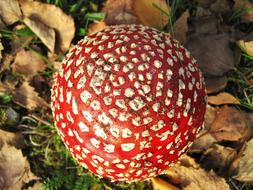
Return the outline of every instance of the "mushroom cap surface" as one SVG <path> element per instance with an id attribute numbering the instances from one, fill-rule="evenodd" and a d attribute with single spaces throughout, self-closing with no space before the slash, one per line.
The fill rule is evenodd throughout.
<path id="1" fill-rule="evenodd" d="M 108 27 L 97 33 L 87 36 L 76 45 L 67 55 L 55 77 L 52 89 L 52 101 L 51 105 L 57 130 L 62 140 L 79 164 L 90 170 L 96 175 L 119 181 L 126 181 L 141 180 L 161 174 L 168 166 L 176 161 L 191 145 L 203 124 L 206 105 L 206 96 L 204 80 L 195 60 L 188 51 L 169 35 L 152 28 L 139 25 L 121 25 Z"/>

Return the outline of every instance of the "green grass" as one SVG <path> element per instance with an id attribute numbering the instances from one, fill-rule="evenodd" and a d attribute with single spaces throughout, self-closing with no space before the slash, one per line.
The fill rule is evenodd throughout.
<path id="1" fill-rule="evenodd" d="M 230 189 L 233 190 L 252 190 L 252 185 L 251 185 L 247 183 L 240 182 L 232 178 L 229 178 L 228 182 L 230 186 Z"/>
<path id="2" fill-rule="evenodd" d="M 229 22 L 231 23 L 238 22 L 242 16 L 246 14 L 251 11 L 252 11 L 252 8 L 247 8 L 246 6 L 246 2 L 248 2 L 248 0 L 244 0 L 239 6 L 238 8 L 234 10 L 229 18 Z"/>
<path id="3" fill-rule="evenodd" d="M 227 87 L 226 90 L 230 92 L 237 97 L 240 101 L 242 106 L 246 108 L 247 110 L 252 111 L 253 111 L 253 57 L 248 55 L 244 53 L 243 55 L 242 53 L 242 60 L 240 64 L 230 75 L 228 79 L 229 82 Z"/>
<path id="4" fill-rule="evenodd" d="M 143 190 L 152 189 L 149 182 L 120 183 L 113 183 L 108 180 L 99 178 L 81 166 L 77 164 L 68 151 L 62 142 L 55 129 L 52 125 L 41 124 L 33 119 L 26 117 L 26 120 L 24 120 L 20 127 L 23 129 L 23 133 L 26 137 L 26 146 L 28 147 L 28 151 L 26 153 L 32 167 L 32 171 L 37 175 L 42 177 L 43 181 L 42 182 L 44 190 L 82 190 L 95 189 L 99 190 L 103 189 L 108 190 Z"/>

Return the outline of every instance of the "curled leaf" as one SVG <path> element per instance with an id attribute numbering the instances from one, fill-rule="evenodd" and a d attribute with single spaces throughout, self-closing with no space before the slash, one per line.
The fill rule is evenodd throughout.
<path id="1" fill-rule="evenodd" d="M 217 105 L 228 104 L 240 104 L 239 100 L 234 97 L 234 96 L 230 94 L 225 92 L 222 92 L 217 95 L 215 96 L 208 96 L 208 98 L 207 99 L 209 104 Z"/>
<path id="2" fill-rule="evenodd" d="M 106 23 L 103 21 L 98 21 L 100 22 L 96 22 L 89 25 L 88 31 L 88 35 L 90 35 L 90 34 L 98 32 L 106 27 Z"/>
<path id="3" fill-rule="evenodd" d="M 40 39 L 51 52 L 55 51 L 54 50 L 55 42 L 55 31 L 51 28 L 50 28 L 44 24 L 38 21 L 36 21 L 32 19 L 25 17 L 23 21 Z"/>
<path id="4" fill-rule="evenodd" d="M 49 27 L 54 29 L 56 31 L 57 39 L 59 39 L 57 42 L 57 50 L 58 48 L 62 51 L 65 52 L 69 49 L 70 45 L 75 33 L 75 27 L 73 18 L 67 15 L 59 8 L 54 5 L 48 4 L 43 3 L 35 1 L 22 0 L 20 3 L 23 14 L 31 19 L 39 21 Z"/>
<path id="5" fill-rule="evenodd" d="M 133 9 L 136 16 L 137 14 L 137 16 L 142 24 L 160 29 L 164 29 L 163 28 L 167 23 L 168 25 L 169 16 L 168 18 L 169 12 L 169 7 L 165 0 L 137 0 L 133 1 Z"/>
<path id="6" fill-rule="evenodd" d="M 152 185 L 154 190 L 181 190 L 181 189 L 161 179 L 157 178 L 152 178 L 151 181 L 152 181 Z"/>
<path id="7" fill-rule="evenodd" d="M 239 46 L 242 50 L 243 51 L 248 55 L 253 56 L 253 41 L 245 42 L 247 41 L 240 40 L 238 43 Z"/>

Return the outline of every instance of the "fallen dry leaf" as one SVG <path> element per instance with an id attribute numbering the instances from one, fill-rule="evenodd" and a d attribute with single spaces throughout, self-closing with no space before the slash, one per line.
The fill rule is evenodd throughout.
<path id="1" fill-rule="evenodd" d="M 142 24 L 149 26 L 154 27 L 158 29 L 163 29 L 163 28 L 168 22 L 169 7 L 166 1 L 164 0 L 134 0 L 133 2 L 133 6 L 134 14 L 137 15 L 137 16 Z M 159 8 L 159 9 L 157 8 L 158 6 Z"/>
<path id="2" fill-rule="evenodd" d="M 181 190 L 181 189 L 161 179 L 157 178 L 152 178 L 151 181 L 152 181 L 152 185 L 154 190 Z"/>
<path id="3" fill-rule="evenodd" d="M 189 50 L 192 54 L 198 61 L 199 66 L 204 75 L 218 76 L 222 76 L 223 75 L 234 68 L 234 62 L 233 53 L 231 49 L 229 47 L 229 37 L 226 33 L 222 33 L 224 34 L 197 35 L 190 37 L 187 42 L 187 46 Z"/>
<path id="4" fill-rule="evenodd" d="M 189 16 L 189 12 L 188 10 L 184 12 L 179 18 L 179 19 L 176 20 L 175 24 L 174 24 L 172 29 L 172 33 L 175 39 L 176 39 L 182 44 L 184 44 L 186 41 L 186 35 L 188 30 L 188 26 L 187 22 L 190 15 Z"/>
<path id="5" fill-rule="evenodd" d="M 20 2 L 22 11 L 24 15 L 25 16 L 30 18 L 31 19 L 39 21 L 49 27 L 54 29 L 56 31 L 57 39 L 60 39 L 56 42 L 57 47 L 56 48 L 61 50 L 61 51 L 65 52 L 69 49 L 71 42 L 74 37 L 75 31 L 75 27 L 73 18 L 67 15 L 59 8 L 54 5 L 50 4 L 47 4 L 35 1 L 21 0 Z"/>
<path id="6" fill-rule="evenodd" d="M 88 31 L 88 35 L 90 35 L 90 34 L 98 32 L 105 28 L 107 26 L 105 22 L 103 21 L 97 21 L 99 22 L 95 22 L 89 25 Z"/>
<path id="7" fill-rule="evenodd" d="M 0 129 L 0 150 L 1 148 L 4 144 L 9 144 L 7 145 L 13 146 L 17 148 L 21 148 L 24 144 L 24 139 L 22 134 L 20 133 L 16 133 L 18 132 L 14 133 L 5 131 Z"/>
<path id="8" fill-rule="evenodd" d="M 229 2 L 226 0 L 216 0 L 215 2 L 211 4 L 210 9 L 211 10 L 216 13 L 225 13 L 231 11 L 231 8 Z"/>
<path id="9" fill-rule="evenodd" d="M 15 58 L 14 62 L 11 66 L 12 70 L 17 73 L 21 74 L 29 78 L 30 78 L 35 75 L 39 73 L 37 72 L 41 72 L 45 70 L 46 66 L 46 65 L 42 58 L 36 53 L 32 51 L 29 51 L 23 50 L 19 52 L 18 52 Z"/>
<path id="10" fill-rule="evenodd" d="M 225 147 L 218 144 L 215 144 L 206 150 L 204 159 L 202 161 L 207 168 L 218 169 L 216 170 L 226 172 L 232 162 L 235 158 L 237 154 L 236 150 L 232 148 L 228 147 Z"/>
<path id="11" fill-rule="evenodd" d="M 19 2 L 16 0 L 1 0 L 0 3 L 0 15 L 4 22 L 8 25 L 10 25 L 21 19 L 22 15 L 19 5 Z"/>
<path id="12" fill-rule="evenodd" d="M 240 12 L 244 11 L 242 15 L 241 16 L 242 19 L 247 22 L 252 22 L 253 20 L 253 3 L 249 1 L 245 0 L 235 0 L 234 8 L 233 6 L 234 11 L 242 11 Z"/>
<path id="13" fill-rule="evenodd" d="M 212 136 L 214 136 L 217 141 L 245 141 L 248 137 L 250 134 L 250 129 L 251 128 L 247 127 L 244 115 L 237 110 L 236 108 L 227 106 L 223 106 L 223 107 L 217 109 L 217 116 L 214 121 L 210 127 L 210 132 Z"/>
<path id="14" fill-rule="evenodd" d="M 237 180 L 250 183 L 253 183 L 253 139 L 252 139 L 246 143 L 246 147 L 242 152 L 237 160 L 238 162 L 237 174 L 234 176 L 232 177 L 235 178 Z"/>
<path id="15" fill-rule="evenodd" d="M 207 104 L 205 115 L 205 129 L 206 129 L 208 130 L 213 122 L 217 116 L 217 113 L 216 108 L 211 106 Z"/>
<path id="16" fill-rule="evenodd" d="M 44 102 L 46 101 L 40 97 L 39 96 L 37 92 L 35 92 L 33 87 L 29 85 L 29 84 L 26 80 L 21 86 L 13 91 L 13 102 L 17 104 L 30 110 L 32 110 L 39 107 L 44 107 L 49 108 L 49 107 L 48 103 Z"/>
<path id="17" fill-rule="evenodd" d="M 27 17 L 26 16 L 23 20 L 24 22 L 36 35 L 43 43 L 51 52 L 54 52 L 55 46 L 55 33 L 54 29 L 53 29 L 38 21 L 36 21 Z"/>
<path id="18" fill-rule="evenodd" d="M 103 7 L 103 11 L 107 14 L 106 15 L 105 21 L 107 25 L 128 24 L 138 24 L 139 22 L 139 21 L 137 17 L 134 13 L 133 8 L 133 1 L 131 0 L 107 0 L 104 9 Z"/>
<path id="19" fill-rule="evenodd" d="M 198 3 L 198 7 L 199 6 L 207 8 L 210 7 L 210 6 L 213 2 L 215 0 L 196 0 L 196 2 Z"/>
<path id="20" fill-rule="evenodd" d="M 226 92 L 222 92 L 214 96 L 208 96 L 207 99 L 209 104 L 217 105 L 230 104 L 240 104 L 240 101 L 237 99 L 232 95 Z"/>
<path id="21" fill-rule="evenodd" d="M 208 95 L 210 93 L 216 93 L 225 88 L 227 84 L 228 81 L 226 77 L 225 76 L 217 77 L 212 77 L 206 76 L 205 79 L 207 91 Z"/>
<path id="22" fill-rule="evenodd" d="M 253 56 L 253 41 L 245 42 L 247 41 L 241 40 L 238 42 L 238 45 L 242 50 L 243 51 L 248 55 Z"/>
<path id="23" fill-rule="evenodd" d="M 14 90 L 15 86 L 14 88 L 15 85 L 11 83 L 5 83 L 1 82 L 0 85 L 0 94 L 1 96 L 7 94 L 12 94 L 10 93 Z"/>
<path id="24" fill-rule="evenodd" d="M 167 13 L 169 13 L 169 8 L 165 0 L 140 0 L 136 1 L 132 0 L 108 0 L 105 5 L 104 9 L 103 10 L 106 14 L 105 22 L 109 25 L 126 24 L 137 24 L 141 23 L 145 25 L 161 29 L 168 23 L 168 17 L 163 11 Z M 158 7 L 164 11 L 160 10 L 156 7 Z"/>
<path id="25" fill-rule="evenodd" d="M 4 48 L 1 42 L 1 37 L 2 37 L 0 33 L 0 63 L 2 59 L 2 52 L 4 49 Z"/>
<path id="26" fill-rule="evenodd" d="M 6 27 L 1 18 L 0 16 L 0 29 L 4 28 L 5 27 Z"/>
<path id="27" fill-rule="evenodd" d="M 195 140 L 192 146 L 189 151 L 189 152 L 194 153 L 192 152 L 196 152 L 198 153 L 203 152 L 205 151 L 215 143 L 218 141 L 209 133 L 206 133 L 204 134 Z"/>
<path id="28" fill-rule="evenodd" d="M 0 189 L 22 189 L 22 186 L 32 180 L 39 179 L 30 171 L 30 167 L 29 164 L 27 160 L 23 155 L 21 150 L 15 148 L 15 147 L 5 144 L 1 147 L 0 152 L 0 161 L 1 159 L 0 166 L 0 177 L 1 181 L 0 185 Z"/>
<path id="29" fill-rule="evenodd" d="M 171 167 L 167 170 L 167 175 L 173 183 L 179 184 L 182 188 L 184 190 L 230 190 L 229 186 L 224 179 L 218 176 L 212 171 L 208 172 L 201 168 L 196 166 L 192 167 L 187 164 L 187 166 L 183 165 L 184 162 L 180 162 Z M 193 165 L 197 165 L 196 163 Z"/>

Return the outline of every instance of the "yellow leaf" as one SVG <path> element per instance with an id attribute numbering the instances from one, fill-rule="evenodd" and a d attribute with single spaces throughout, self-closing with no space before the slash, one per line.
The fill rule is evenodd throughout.
<path id="1" fill-rule="evenodd" d="M 157 178 L 153 178 L 151 179 L 154 190 L 181 190 L 181 189 L 161 179 Z"/>
<path id="2" fill-rule="evenodd" d="M 239 46 L 242 50 L 243 51 L 247 54 L 251 56 L 253 56 L 253 41 L 245 42 L 247 41 L 240 40 L 238 43 Z"/>
<path id="3" fill-rule="evenodd" d="M 219 93 L 218 95 L 214 96 L 208 96 L 208 98 L 207 99 L 209 104 L 217 105 L 230 104 L 240 104 L 239 100 L 238 100 L 233 96 L 231 94 L 224 92 Z"/>
<path id="4" fill-rule="evenodd" d="M 45 45 L 51 52 L 54 52 L 55 42 L 55 31 L 51 28 L 48 27 L 44 24 L 38 21 L 36 21 L 26 17 L 23 21 L 37 36 Z"/>
<path id="5" fill-rule="evenodd" d="M 0 14 L 4 22 L 8 25 L 10 25 L 21 19 L 22 16 L 21 11 L 19 6 L 19 2 L 16 0 L 0 0 Z"/>
<path id="6" fill-rule="evenodd" d="M 158 29 L 162 29 L 168 22 L 169 18 L 168 16 L 169 12 L 169 7 L 166 2 L 165 0 L 137 0 L 133 1 L 133 9 L 136 16 L 137 14 L 137 16 L 142 24 L 149 26 L 154 27 Z"/>

